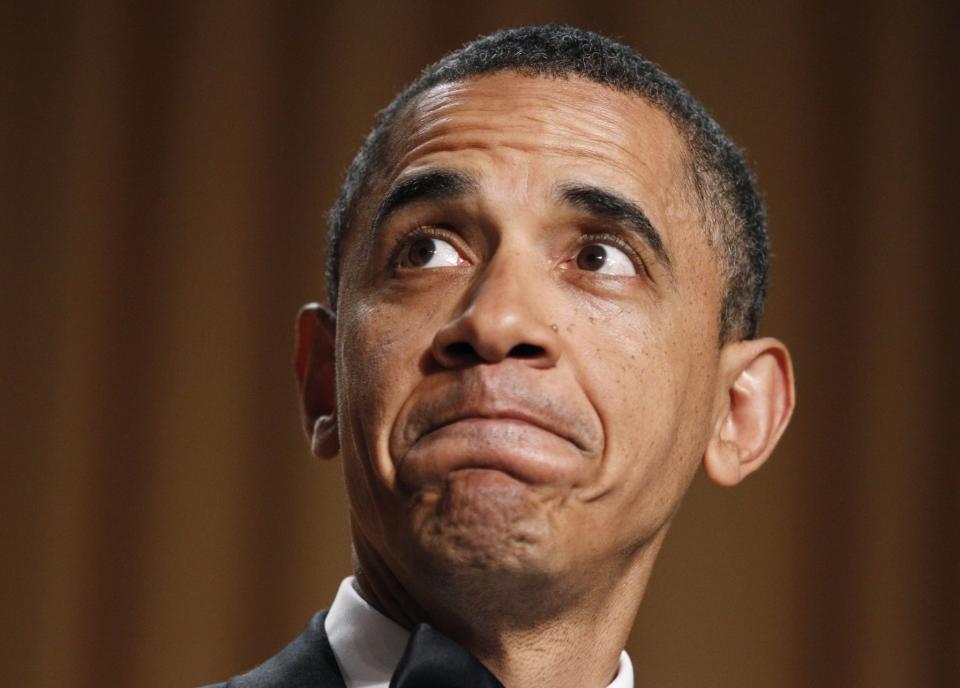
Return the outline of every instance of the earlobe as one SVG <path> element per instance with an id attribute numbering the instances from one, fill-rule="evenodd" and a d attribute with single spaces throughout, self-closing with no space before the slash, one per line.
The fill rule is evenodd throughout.
<path id="1" fill-rule="evenodd" d="M 301 397 L 304 426 L 314 454 L 321 458 L 333 458 L 339 451 L 339 444 L 335 388 L 335 315 L 328 309 L 316 303 L 304 306 L 300 311 L 297 321 L 294 366 Z"/>
<path id="2" fill-rule="evenodd" d="M 335 457 L 339 452 L 339 439 L 336 413 L 318 416 L 309 435 L 312 453 L 319 458 L 327 459 Z"/>
<path id="3" fill-rule="evenodd" d="M 734 485 L 764 464 L 778 442 L 789 421 L 795 402 L 793 370 L 789 352 L 781 342 L 771 337 L 728 344 L 721 354 L 722 375 L 726 395 L 703 459 L 705 471 L 710 478 L 721 485 Z"/>

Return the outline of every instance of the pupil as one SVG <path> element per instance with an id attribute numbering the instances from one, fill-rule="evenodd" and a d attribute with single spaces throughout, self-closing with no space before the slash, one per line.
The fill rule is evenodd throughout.
<path id="1" fill-rule="evenodd" d="M 606 249 L 601 245 L 594 245 L 586 246 L 578 255 L 577 262 L 579 268 L 585 270 L 595 271 L 602 267 L 606 259 Z"/>
<path id="2" fill-rule="evenodd" d="M 427 238 L 420 238 L 411 245 L 409 256 L 411 264 L 415 267 L 422 267 L 427 264 L 434 255 L 436 251 L 435 243 L 433 239 Z"/>

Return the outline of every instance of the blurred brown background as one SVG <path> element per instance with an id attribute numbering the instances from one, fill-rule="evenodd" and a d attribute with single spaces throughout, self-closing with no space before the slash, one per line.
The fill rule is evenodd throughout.
<path id="1" fill-rule="evenodd" d="M 681 79 L 749 152 L 768 198 L 776 256 L 765 332 L 785 338 L 794 352 L 799 382 L 799 412 L 770 465 L 730 491 L 697 480 L 662 554 L 631 642 L 639 686 L 960 686 L 960 477 L 954 445 L 958 420 L 957 231 L 956 3 L 659 0 L 647 2 L 489 0 L 483 3 L 369 2 L 4 3 L 0 12 L 0 211 L 2 528 L 3 685 L 33 686 L 189 686 L 229 676 L 258 663 L 292 638 L 314 610 L 327 605 L 350 564 L 340 469 L 311 460 L 301 435 L 290 363 L 293 318 L 300 303 L 321 298 L 325 211 L 374 113 L 425 64 L 482 32 L 521 23 L 567 22 L 619 36 Z"/>

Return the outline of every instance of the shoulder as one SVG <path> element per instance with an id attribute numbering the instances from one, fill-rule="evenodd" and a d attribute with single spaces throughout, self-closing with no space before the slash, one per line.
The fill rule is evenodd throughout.
<path id="1" fill-rule="evenodd" d="M 301 634 L 279 653 L 251 671 L 222 683 L 212 684 L 204 688 L 345 688 L 338 666 L 324 629 L 324 621 L 327 614 L 326 609 L 314 615 Z"/>

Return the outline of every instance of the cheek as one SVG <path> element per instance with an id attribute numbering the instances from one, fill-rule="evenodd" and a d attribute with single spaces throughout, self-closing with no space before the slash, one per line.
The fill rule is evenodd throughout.
<path id="1" fill-rule="evenodd" d="M 370 307 L 356 300 L 341 301 L 337 327 L 337 400 L 340 434 L 341 456 L 354 527 L 371 543 L 379 543 L 388 538 L 398 518 L 398 507 L 393 496 L 394 468 L 386 450 L 390 427 L 412 381 L 406 372 L 411 366 L 409 361 L 416 358 L 408 329 L 387 309 Z"/>
<path id="2" fill-rule="evenodd" d="M 576 368 L 580 371 L 581 383 L 603 419 L 608 433 L 615 442 L 639 433 L 648 425 L 663 427 L 662 420 L 671 418 L 679 393 L 676 367 L 672 359 L 675 349 L 660 313 L 644 304 L 629 304 L 622 307 L 592 309 L 568 329 L 574 340 L 571 348 L 577 354 Z"/>
<path id="3" fill-rule="evenodd" d="M 341 442 L 355 447 L 359 456 L 374 462 L 381 472 L 391 472 L 387 454 L 387 439 L 400 408 L 418 382 L 432 339 L 429 320 L 431 309 L 413 310 L 396 308 L 393 304 L 376 301 L 376 306 L 359 299 L 344 305 L 342 319 L 338 322 L 337 345 L 338 414 L 341 421 Z"/>
<path id="4" fill-rule="evenodd" d="M 575 326 L 572 333 L 581 343 L 589 342 L 589 346 L 579 346 L 583 354 L 578 362 L 582 377 L 581 384 L 601 418 L 605 432 L 606 446 L 598 480 L 580 495 L 586 500 L 597 500 L 605 506 L 594 512 L 597 521 L 593 526 L 621 533 L 626 542 L 644 541 L 660 528 L 676 507 L 699 462 L 704 415 L 701 400 L 703 388 L 697 381 L 702 373 L 689 342 L 669 321 L 641 311 L 625 309 L 620 313 L 612 313 Z"/>

